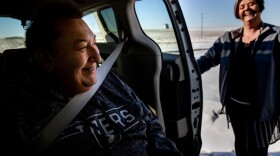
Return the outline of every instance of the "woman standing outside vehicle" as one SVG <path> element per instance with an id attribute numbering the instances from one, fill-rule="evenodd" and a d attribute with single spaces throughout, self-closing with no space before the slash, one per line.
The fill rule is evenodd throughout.
<path id="1" fill-rule="evenodd" d="M 275 143 L 280 137 L 280 82 L 280 27 L 263 22 L 261 18 L 261 14 L 264 9 L 264 0 L 236 0 L 234 7 L 234 16 L 241 21 L 243 25 L 241 28 L 227 32 L 216 40 L 212 47 L 202 56 L 197 60 L 201 73 L 207 72 L 210 68 L 220 65 L 220 72 L 219 81 L 221 102 L 225 108 L 230 123 L 231 123 L 235 137 L 235 148 L 237 156 L 267 156 L 269 144 Z"/>

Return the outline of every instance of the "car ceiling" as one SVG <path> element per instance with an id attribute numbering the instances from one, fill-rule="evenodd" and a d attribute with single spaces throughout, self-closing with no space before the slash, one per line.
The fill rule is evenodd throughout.
<path id="1" fill-rule="evenodd" d="M 38 6 L 43 3 L 48 2 L 51 0 L 2 0 L 0 3 L 0 17 L 8 17 L 15 18 L 21 20 L 28 20 L 32 18 L 32 15 Z M 93 7 L 102 6 L 107 3 L 107 4 L 114 0 L 72 0 L 74 1 L 78 4 L 81 10 L 84 11 Z M 51 1 L 56 1 L 57 0 L 53 0 Z M 60 1 L 64 1 L 63 0 L 60 0 Z M 65 1 L 67 1 L 68 0 L 64 0 Z"/>

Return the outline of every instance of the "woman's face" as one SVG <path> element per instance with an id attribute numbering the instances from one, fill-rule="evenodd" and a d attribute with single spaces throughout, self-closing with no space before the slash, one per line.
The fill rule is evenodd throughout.
<path id="1" fill-rule="evenodd" d="M 55 53 L 51 57 L 52 72 L 56 75 L 59 81 L 62 85 L 63 90 L 67 93 L 72 95 L 84 92 L 90 89 L 96 82 L 96 73 L 97 63 L 101 60 L 98 48 L 95 43 L 96 43 L 95 36 L 83 20 L 78 18 L 62 20 L 56 23 L 56 27 L 59 33 L 58 39 L 55 42 Z"/>
<path id="2" fill-rule="evenodd" d="M 240 19 L 244 22 L 249 22 L 251 23 L 260 19 L 260 12 L 259 7 L 256 1 L 257 0 L 241 0 L 240 5 L 239 3 L 239 8 L 238 12 Z"/>

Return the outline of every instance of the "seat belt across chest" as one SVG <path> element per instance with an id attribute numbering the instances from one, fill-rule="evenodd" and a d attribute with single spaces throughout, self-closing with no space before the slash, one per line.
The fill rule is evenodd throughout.
<path id="1" fill-rule="evenodd" d="M 116 48 L 102 64 L 96 71 L 97 75 L 97 81 L 91 89 L 83 93 L 75 95 L 63 108 L 48 124 L 41 132 L 39 137 L 37 140 L 36 144 L 38 152 L 42 152 L 43 151 L 51 145 L 59 135 L 70 123 L 77 115 L 88 102 L 98 89 L 101 85 L 111 68 L 118 56 L 122 50 L 125 41 L 122 41 Z"/>

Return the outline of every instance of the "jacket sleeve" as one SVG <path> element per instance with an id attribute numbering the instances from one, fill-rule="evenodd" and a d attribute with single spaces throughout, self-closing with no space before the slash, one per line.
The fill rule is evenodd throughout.
<path id="1" fill-rule="evenodd" d="M 202 74 L 207 71 L 211 68 L 216 66 L 220 64 L 220 59 L 221 53 L 223 49 L 224 43 L 224 36 L 221 36 L 216 40 L 212 46 L 212 47 L 209 48 L 206 53 L 198 58 L 197 61 L 200 71 L 201 75 Z"/>

